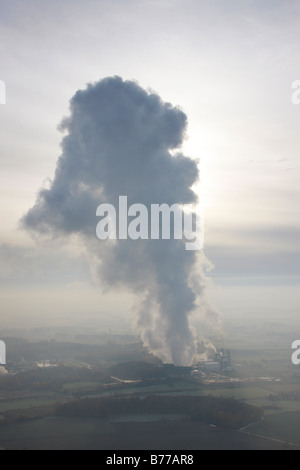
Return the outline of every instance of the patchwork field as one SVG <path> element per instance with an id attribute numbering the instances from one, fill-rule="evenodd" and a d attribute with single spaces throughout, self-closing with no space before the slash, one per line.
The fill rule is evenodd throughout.
<path id="1" fill-rule="evenodd" d="M 56 418 L 54 419 L 44 419 L 28 423 L 0 428 L 0 446 L 8 449 L 59 450 L 69 449 L 100 450 L 130 449 L 135 450 L 215 450 L 243 450 L 262 449 L 279 450 L 287 448 L 287 444 L 230 430 L 212 428 L 200 423 L 188 422 L 134 422 L 119 423 L 92 419 L 68 419 Z M 293 445 L 288 448 L 295 449 Z"/>
<path id="2" fill-rule="evenodd" d="M 249 426 L 246 430 L 251 434 L 265 436 L 269 438 L 283 440 L 289 443 L 294 443 L 300 446 L 300 409 L 292 411 L 285 411 L 278 413 L 269 414 L 259 423 Z"/>

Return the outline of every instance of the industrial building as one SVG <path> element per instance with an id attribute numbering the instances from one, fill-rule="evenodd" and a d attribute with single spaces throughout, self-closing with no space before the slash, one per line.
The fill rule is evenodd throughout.
<path id="1" fill-rule="evenodd" d="M 213 359 L 202 361 L 196 365 L 192 375 L 196 376 L 202 374 L 203 372 L 208 374 L 213 373 L 220 374 L 231 368 L 231 358 L 230 351 L 228 350 L 221 349 L 219 352 L 215 353 Z"/>
<path id="2" fill-rule="evenodd" d="M 223 371 L 226 369 L 231 367 L 231 357 L 230 350 L 227 350 L 221 349 L 219 353 L 216 353 L 214 357 L 214 361 L 219 363 L 220 365 L 220 370 Z"/>

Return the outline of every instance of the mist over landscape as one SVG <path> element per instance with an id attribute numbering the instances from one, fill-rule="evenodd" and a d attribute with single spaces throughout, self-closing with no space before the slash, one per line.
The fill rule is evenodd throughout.
<path id="1" fill-rule="evenodd" d="M 300 366 L 292 361 L 292 343 L 300 338 L 299 161 L 299 2 L 172 0 L 103 0 L 71 1 L 1 0 L 0 133 L 0 219 L 0 449 L 95 449 L 109 452 L 159 450 L 185 451 L 233 449 L 300 449 Z M 162 207 L 176 207 L 168 219 L 159 212 L 156 227 L 151 216 Z"/>

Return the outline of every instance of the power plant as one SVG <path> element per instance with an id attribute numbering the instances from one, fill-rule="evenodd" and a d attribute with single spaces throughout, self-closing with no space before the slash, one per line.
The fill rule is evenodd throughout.
<path id="1" fill-rule="evenodd" d="M 207 373 L 213 373 L 220 374 L 227 371 L 231 368 L 231 357 L 230 350 L 224 350 L 223 347 L 220 351 L 215 353 L 213 359 L 201 361 L 195 365 L 195 370 L 193 371 L 193 375 L 201 374 L 202 372 Z"/>
<path id="2" fill-rule="evenodd" d="M 220 368 L 221 372 L 226 369 L 230 367 L 231 367 L 231 357 L 230 350 L 227 350 L 221 349 L 219 353 L 216 353 L 214 357 L 214 361 L 220 364 Z"/>

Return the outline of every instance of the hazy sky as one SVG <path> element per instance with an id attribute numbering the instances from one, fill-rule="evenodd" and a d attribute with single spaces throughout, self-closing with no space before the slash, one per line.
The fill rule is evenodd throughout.
<path id="1" fill-rule="evenodd" d="M 300 1 L 252 0 L 70 0 L 0 0 L 1 61 L 0 78 L 7 83 L 7 105 L 0 105 L 0 186 L 1 190 L 0 207 L 0 296 L 2 320 L 9 321 L 23 313 L 23 324 L 31 313 L 46 319 L 53 310 L 64 318 L 70 313 L 118 312 L 121 306 L 127 311 L 131 303 L 112 296 L 103 298 L 95 287 L 83 252 L 75 244 L 55 242 L 55 246 L 38 246 L 18 225 L 20 219 L 34 203 L 37 192 L 49 177 L 53 177 L 62 137 L 56 126 L 69 111 L 69 100 L 77 90 L 104 77 L 116 75 L 135 80 L 143 87 L 153 89 L 165 100 L 181 107 L 188 117 L 189 122 L 185 153 L 200 160 L 203 204 L 205 209 L 205 252 L 216 267 L 212 273 L 216 287 L 211 289 L 211 297 L 225 314 L 234 309 L 246 315 L 252 312 L 271 313 L 275 302 L 297 313 L 300 270 L 299 145 L 300 106 L 291 103 L 292 81 L 300 79 L 299 58 L 300 31 L 299 27 Z"/>

